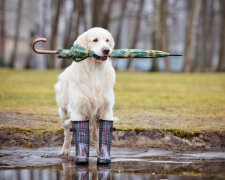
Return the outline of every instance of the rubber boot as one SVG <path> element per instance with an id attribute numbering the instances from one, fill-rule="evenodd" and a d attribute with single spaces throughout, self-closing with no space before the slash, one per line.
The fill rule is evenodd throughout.
<path id="1" fill-rule="evenodd" d="M 99 137 L 99 155 L 97 159 L 97 164 L 110 164 L 111 162 L 110 153 L 112 138 L 113 125 L 113 121 L 104 120 L 100 120 Z"/>
<path id="2" fill-rule="evenodd" d="M 87 120 L 85 121 L 72 121 L 72 126 L 73 126 L 72 130 L 74 135 L 75 145 L 76 152 L 76 156 L 74 160 L 75 163 L 78 164 L 84 164 L 88 163 L 89 153 L 89 121 Z"/>

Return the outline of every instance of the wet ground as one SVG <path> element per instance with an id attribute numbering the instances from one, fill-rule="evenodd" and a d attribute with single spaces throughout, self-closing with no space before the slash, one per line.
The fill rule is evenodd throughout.
<path id="1" fill-rule="evenodd" d="M 17 179 L 30 179 L 32 180 L 41 179 L 116 179 L 126 180 L 127 179 L 135 180 L 144 179 L 169 179 L 180 180 L 182 179 L 187 180 L 192 179 L 196 180 L 205 179 L 225 179 L 225 152 L 195 152 L 191 151 L 187 152 L 173 151 L 169 151 L 160 149 L 144 148 L 112 148 L 112 164 L 108 166 L 96 166 L 96 155 L 95 150 L 92 146 L 90 154 L 90 161 L 89 165 L 81 166 L 74 165 L 73 160 L 75 152 L 72 150 L 70 157 L 57 155 L 61 147 L 48 147 L 36 149 L 30 149 L 14 147 L 1 149 L 0 152 L 0 180 Z"/>

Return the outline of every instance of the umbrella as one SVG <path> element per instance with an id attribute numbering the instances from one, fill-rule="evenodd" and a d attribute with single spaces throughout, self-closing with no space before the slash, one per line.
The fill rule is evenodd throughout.
<path id="1" fill-rule="evenodd" d="M 67 58 L 72 59 L 76 62 L 79 62 L 89 57 L 99 57 L 94 52 L 83 47 L 78 44 L 75 44 L 71 49 L 67 49 L 52 51 L 39 50 L 35 49 L 35 44 L 40 41 L 42 41 L 46 42 L 46 38 L 39 38 L 33 41 L 32 47 L 35 52 L 41 54 L 58 54 L 58 57 L 61 58 Z M 154 58 L 172 56 L 183 56 L 179 54 L 168 53 L 163 51 L 155 50 L 134 49 L 114 49 L 112 53 L 108 55 L 108 57 L 115 58 Z"/>

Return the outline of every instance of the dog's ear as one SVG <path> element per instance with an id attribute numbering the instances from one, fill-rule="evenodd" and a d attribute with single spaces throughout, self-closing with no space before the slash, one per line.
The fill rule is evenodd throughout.
<path id="1" fill-rule="evenodd" d="M 84 33 L 77 37 L 77 38 L 73 44 L 73 45 L 77 44 L 87 49 L 88 49 L 88 45 L 86 32 Z"/>
<path id="2" fill-rule="evenodd" d="M 112 35 L 110 35 L 110 39 L 109 44 L 110 42 L 110 47 L 113 49 L 115 45 L 114 39 L 113 39 Z"/>

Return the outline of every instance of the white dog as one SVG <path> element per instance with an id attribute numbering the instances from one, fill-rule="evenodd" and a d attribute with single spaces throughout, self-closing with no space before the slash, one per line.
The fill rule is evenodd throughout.
<path id="1" fill-rule="evenodd" d="M 69 155 L 71 146 L 72 134 L 70 131 L 71 121 L 89 120 L 90 124 L 92 137 L 97 145 L 99 140 L 98 136 L 99 130 L 98 119 L 113 120 L 114 93 L 113 89 L 115 82 L 115 72 L 110 59 L 107 57 L 112 51 L 114 47 L 114 41 L 111 34 L 107 30 L 97 27 L 89 30 L 80 35 L 74 43 L 74 44 L 78 44 L 92 51 L 99 56 L 98 58 L 90 57 L 80 62 L 74 62 L 59 75 L 57 84 L 55 84 L 56 98 L 61 123 L 64 129 L 64 143 L 61 152 L 61 154 Z"/>

